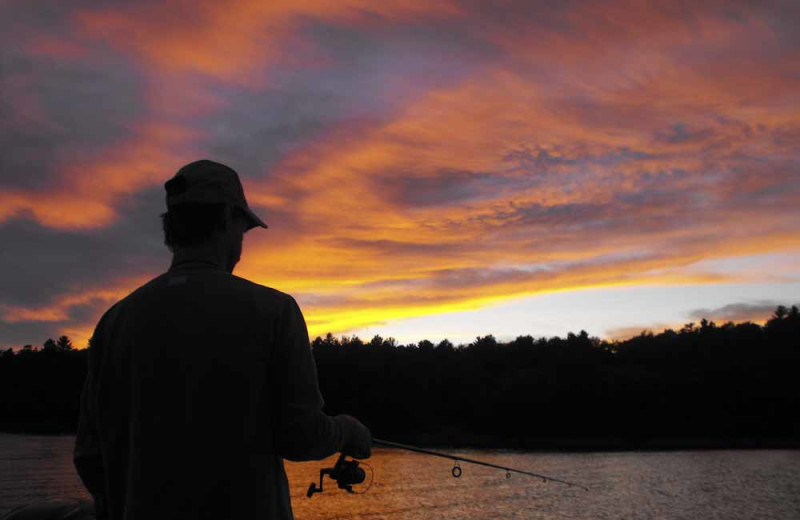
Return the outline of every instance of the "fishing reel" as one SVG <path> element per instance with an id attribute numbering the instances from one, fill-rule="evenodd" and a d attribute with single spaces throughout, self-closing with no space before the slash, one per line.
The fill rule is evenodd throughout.
<path id="1" fill-rule="evenodd" d="M 359 467 L 359 462 L 353 459 L 347 460 L 344 454 L 340 454 L 333 468 L 320 469 L 319 486 L 313 482 L 310 485 L 307 492 L 307 497 L 311 498 L 314 494 L 323 492 L 323 479 L 325 475 L 337 482 L 338 488 L 346 490 L 349 493 L 354 493 L 353 489 L 353 485 L 363 483 L 366 477 L 366 473 L 363 468 Z"/>

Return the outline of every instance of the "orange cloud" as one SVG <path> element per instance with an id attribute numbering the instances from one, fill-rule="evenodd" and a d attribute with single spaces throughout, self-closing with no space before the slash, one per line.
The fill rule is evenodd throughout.
<path id="1" fill-rule="evenodd" d="M 14 323 L 26 321 L 58 322 L 68 320 L 70 316 L 70 309 L 78 305 L 84 305 L 99 301 L 111 304 L 125 296 L 130 291 L 126 288 L 137 281 L 126 280 L 121 287 L 110 289 L 95 289 L 84 292 L 78 291 L 58 298 L 49 304 L 35 307 L 4 307 L 0 310 L 3 320 L 9 323 Z"/>
<path id="2" fill-rule="evenodd" d="M 56 324 L 59 331 L 56 335 L 68 334 L 76 348 L 84 348 L 92 335 L 98 316 L 87 321 L 83 319 L 75 319 L 73 313 L 76 308 L 83 307 L 90 307 L 101 313 L 119 300 L 126 296 L 134 288 L 144 283 L 147 279 L 139 278 L 125 278 L 115 281 L 114 286 L 90 288 L 86 290 L 77 289 L 67 294 L 59 295 L 49 302 L 45 304 L 34 306 L 16 306 L 0 305 L 0 318 L 3 322 L 12 324 L 24 322 L 35 322 L 45 324 Z"/>
<path id="3" fill-rule="evenodd" d="M 163 69 L 199 72 L 237 82 L 257 81 L 254 77 L 265 65 L 278 62 L 302 63 L 302 57 L 296 62 L 297 54 L 309 53 L 311 62 L 318 62 L 320 51 L 308 42 L 291 39 L 292 31 L 304 20 L 316 20 L 339 24 L 395 23 L 412 20 L 421 16 L 445 16 L 457 14 L 461 10 L 450 2 L 438 1 L 385 2 L 378 3 L 365 0 L 352 0 L 329 2 L 319 0 L 262 2 L 257 0 L 237 0 L 225 3 L 172 0 L 167 2 L 158 2 L 142 7 L 137 4 L 126 10 L 114 8 L 87 11 L 80 14 L 79 19 L 91 33 L 136 54 Z M 296 43 L 290 50 L 285 47 L 287 42 Z"/>
<path id="4" fill-rule="evenodd" d="M 168 165 L 177 170 L 180 164 L 174 149 L 182 147 L 192 132 L 186 129 L 142 123 L 136 131 L 137 137 L 133 140 L 111 148 L 94 157 L 79 158 L 68 164 L 63 164 L 58 185 L 52 186 L 48 191 L 15 189 L 0 191 L 0 222 L 22 213 L 28 213 L 44 226 L 59 229 L 86 229 L 108 227 L 118 216 L 114 208 L 121 198 L 132 195 L 145 188 L 162 183 L 169 174 Z"/>

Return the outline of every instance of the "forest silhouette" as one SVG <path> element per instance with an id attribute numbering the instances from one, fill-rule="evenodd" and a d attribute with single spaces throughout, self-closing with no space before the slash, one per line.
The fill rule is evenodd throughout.
<path id="1" fill-rule="evenodd" d="M 729 447 L 779 447 L 800 445 L 800 421 L 797 411 L 800 404 L 800 311 L 780 306 L 764 325 L 748 323 L 718 325 L 706 320 L 656 334 L 647 332 L 623 341 L 604 341 L 589 336 L 585 331 L 562 338 L 519 337 L 503 344 L 490 335 L 479 337 L 467 345 L 456 346 L 447 341 L 400 345 L 393 339 L 376 336 L 366 343 L 357 337 L 318 337 L 311 343 L 328 414 L 349 413 L 361 418 L 377 437 L 424 445 L 500 447 L 532 449 L 609 449 Z M 56 340 L 48 339 L 40 349 L 27 345 L 17 350 L 0 351 L 0 430 L 35 433 L 70 433 L 76 430 L 80 394 L 86 371 L 87 350 L 76 350 L 65 335 Z"/>

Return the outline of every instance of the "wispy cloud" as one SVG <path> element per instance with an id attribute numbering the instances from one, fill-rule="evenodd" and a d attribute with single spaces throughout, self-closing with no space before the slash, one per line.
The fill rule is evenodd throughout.
<path id="1" fill-rule="evenodd" d="M 779 305 L 787 305 L 787 302 L 765 301 L 760 301 L 756 302 L 744 302 L 728 304 L 718 308 L 708 309 L 697 309 L 690 312 L 689 315 L 692 319 L 697 320 L 706 319 L 710 321 L 721 322 L 745 322 L 749 321 L 758 323 L 762 323 L 772 316 Z"/>

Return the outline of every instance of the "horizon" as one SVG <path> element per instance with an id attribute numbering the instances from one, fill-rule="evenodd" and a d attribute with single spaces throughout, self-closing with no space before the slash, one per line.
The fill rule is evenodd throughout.
<path id="1" fill-rule="evenodd" d="M 702 317 L 698 322 L 689 322 L 673 327 L 668 326 L 661 330 L 644 329 L 633 334 L 615 338 L 602 338 L 588 333 L 585 329 L 573 330 L 562 336 L 537 336 L 530 334 L 521 334 L 512 338 L 497 337 L 490 332 L 472 338 L 467 342 L 457 342 L 445 337 L 437 341 L 432 341 L 428 338 L 423 338 L 416 341 L 401 341 L 391 335 L 383 337 L 379 334 L 363 338 L 356 334 L 335 335 L 330 332 L 309 338 L 312 347 L 318 342 L 326 343 L 330 342 L 337 345 L 359 343 L 366 345 L 378 340 L 384 345 L 388 344 L 393 347 L 416 348 L 426 341 L 436 347 L 447 344 L 456 349 L 468 348 L 481 341 L 491 340 L 502 346 L 524 339 L 536 341 L 567 340 L 572 336 L 579 337 L 584 336 L 593 341 L 608 344 L 623 344 L 629 340 L 646 336 L 657 336 L 669 333 L 697 332 L 707 327 L 721 329 L 743 325 L 756 325 L 764 328 L 769 321 L 778 318 L 781 311 L 785 312 L 786 316 L 796 316 L 798 305 L 787 306 L 779 305 L 768 319 L 761 321 L 736 321 L 730 320 L 719 323 Z M 40 346 L 29 343 L 16 347 L 0 348 L 0 352 L 7 350 L 18 352 L 28 348 L 34 351 L 46 350 L 48 342 L 52 347 L 59 348 L 63 345 L 68 345 L 67 350 L 84 350 L 89 345 L 75 345 L 68 336 L 64 335 L 57 338 L 47 338 Z"/>
<path id="2" fill-rule="evenodd" d="M 392 337 L 403 343 L 449 338 L 454 344 L 492 333 L 496 338 L 564 336 L 576 327 L 602 339 L 629 337 L 700 320 L 764 323 L 777 306 L 800 303 L 800 75 L 800 4 L 785 2 L 716 2 L 648 6 L 632 1 L 482 5 L 469 1 L 303 3 L 139 1 L 110 4 L 92 1 L 76 3 L 3 5 L 0 160 L 0 349 L 67 335 L 84 346 L 104 310 L 170 265 L 157 216 L 165 210 L 163 183 L 184 164 L 206 156 L 238 171 L 250 206 L 271 228 L 248 233 L 235 274 L 294 295 L 303 310 L 311 338 L 324 334 Z"/>

